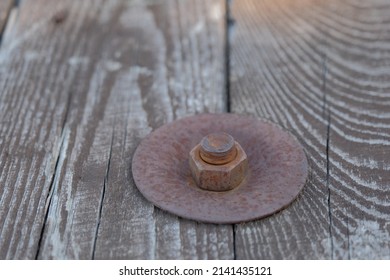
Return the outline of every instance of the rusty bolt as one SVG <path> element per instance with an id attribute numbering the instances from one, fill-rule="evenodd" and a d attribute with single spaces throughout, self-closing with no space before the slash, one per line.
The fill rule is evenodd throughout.
<path id="1" fill-rule="evenodd" d="M 309 168 L 305 152 L 302 146 L 294 136 L 280 127 L 268 121 L 250 117 L 228 113 L 221 114 L 201 114 L 184 118 L 165 125 L 157 129 L 142 141 L 135 152 L 132 162 L 132 174 L 137 187 L 144 196 L 156 206 L 181 217 L 203 222 L 223 224 L 244 222 L 265 217 L 287 207 L 298 195 L 302 191 L 309 173 Z M 222 132 L 228 132 L 244 148 L 248 159 L 246 176 L 237 187 L 229 191 L 210 191 L 204 190 L 197 186 L 196 180 L 200 182 L 200 172 L 197 166 L 206 169 L 214 164 L 208 163 L 205 168 L 200 157 L 200 147 L 191 152 L 193 157 L 189 160 L 189 153 L 196 145 L 201 143 L 200 133 L 204 136 L 216 131 L 216 127 Z M 203 158 L 207 159 L 210 151 L 203 147 Z M 211 189 L 218 190 L 229 189 L 229 187 L 218 188 L 211 184 Z M 237 154 L 233 161 L 237 159 L 240 150 L 235 143 Z M 219 168 L 232 163 L 226 163 L 214 165 Z M 192 160 L 193 169 L 193 180 L 189 164 Z M 197 144 L 191 139 L 199 139 Z M 224 150 L 229 151 L 229 143 Z M 207 145 L 206 140 L 203 146 Z"/>
<path id="2" fill-rule="evenodd" d="M 226 133 L 221 132 L 219 133 L 213 133 L 206 136 L 201 140 L 200 144 L 196 145 L 190 152 L 189 162 L 192 175 L 198 187 L 206 190 L 215 191 L 227 191 L 235 188 L 241 183 L 247 174 L 248 164 L 247 155 L 240 145 L 240 144 L 236 142 L 232 136 Z"/>

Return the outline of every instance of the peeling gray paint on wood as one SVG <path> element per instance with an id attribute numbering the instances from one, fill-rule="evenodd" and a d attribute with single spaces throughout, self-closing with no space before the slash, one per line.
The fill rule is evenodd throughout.
<path id="1" fill-rule="evenodd" d="M 390 216 L 389 209 L 389 161 L 387 152 L 389 144 L 389 49 L 388 15 L 390 7 L 384 0 L 371 1 L 257 0 L 232 1 L 231 9 L 236 25 L 230 41 L 226 42 L 225 0 L 145 1 L 138 0 L 76 1 L 23 0 L 18 7 L 11 1 L 0 1 L 0 30 L 4 30 L 0 50 L 0 259 L 7 259 L 371 259 L 389 259 Z M 153 129 L 178 118 L 203 112 L 222 112 L 230 108 L 233 112 L 268 118 L 291 130 L 304 144 L 310 162 L 311 172 L 306 186 L 296 202 L 281 212 L 263 220 L 231 226 L 203 224 L 179 218 L 154 207 L 141 196 L 134 184 L 131 173 L 131 159 L 137 145 Z M 226 74 L 231 74 L 226 85 Z"/>
<path id="2" fill-rule="evenodd" d="M 8 31 L 0 55 L 1 87 L 5 89 L 1 95 L 1 186 L 1 231 L 0 252 L 1 258 L 16 259 L 28 258 L 51 259 L 166 259 L 233 258 L 232 226 L 203 225 L 180 219 L 157 209 L 140 195 L 133 182 L 130 171 L 132 155 L 140 140 L 154 129 L 177 118 L 201 112 L 220 112 L 225 110 L 224 43 L 225 30 L 224 17 L 225 6 L 223 1 L 188 1 L 81 1 L 24 1 L 18 11 L 18 16 Z"/>

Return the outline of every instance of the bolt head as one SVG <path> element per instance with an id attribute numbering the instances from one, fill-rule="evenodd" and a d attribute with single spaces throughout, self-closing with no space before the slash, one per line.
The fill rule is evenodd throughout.
<path id="1" fill-rule="evenodd" d="M 240 185 L 247 173 L 248 165 L 247 155 L 239 143 L 235 142 L 234 144 L 237 152 L 235 158 L 226 164 L 211 164 L 203 160 L 201 156 L 201 144 L 199 144 L 192 149 L 189 158 L 189 163 L 193 178 L 198 186 L 199 187 L 205 190 L 214 191 L 226 191 L 231 190 Z"/>
<path id="2" fill-rule="evenodd" d="M 204 137 L 200 143 L 200 156 L 202 160 L 210 164 L 217 165 L 225 164 L 230 162 L 236 157 L 237 151 L 234 139 L 230 134 L 224 133 L 218 132 L 220 133 L 212 133 Z"/>

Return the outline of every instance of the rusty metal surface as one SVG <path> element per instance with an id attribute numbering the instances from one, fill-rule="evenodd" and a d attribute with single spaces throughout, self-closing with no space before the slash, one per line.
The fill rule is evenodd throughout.
<path id="1" fill-rule="evenodd" d="M 276 125 L 266 121 L 250 117 L 225 113 L 226 114 L 205 114 L 184 118 L 165 125 L 154 131 L 143 140 L 138 147 L 133 157 L 132 166 L 133 177 L 140 192 L 150 201 L 157 206 L 178 216 L 203 222 L 216 223 L 236 223 L 258 219 L 272 214 L 288 206 L 297 196 L 305 184 L 308 173 L 308 166 L 306 156 L 302 147 L 294 136 Z M 218 192 L 203 190 L 197 187 L 190 170 L 189 163 L 189 153 L 206 135 L 215 132 L 216 128 L 233 136 L 236 141 L 241 145 L 248 157 L 248 175 L 238 187 L 232 190 L 224 192 Z"/>
<path id="2" fill-rule="evenodd" d="M 189 161 L 190 169 L 197 185 L 199 187 L 206 190 L 217 191 L 226 191 L 238 187 L 245 177 L 246 177 L 248 168 L 248 162 L 247 157 L 242 147 L 238 143 L 233 140 L 235 153 L 234 158 L 224 164 L 215 164 L 204 161 L 201 157 L 201 145 L 197 145 L 189 154 Z"/>
<path id="3" fill-rule="evenodd" d="M 230 135 L 226 133 L 222 132 L 213 133 L 206 136 L 201 140 L 199 153 L 200 157 L 204 162 L 215 165 L 220 165 L 228 163 L 232 161 L 236 157 L 237 153 L 236 144 L 234 138 Z"/>

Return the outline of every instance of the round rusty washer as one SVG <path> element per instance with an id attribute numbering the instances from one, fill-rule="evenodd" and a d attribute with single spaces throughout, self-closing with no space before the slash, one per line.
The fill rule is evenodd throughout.
<path id="1" fill-rule="evenodd" d="M 204 222 L 217 223 L 237 223 L 256 219 L 268 216 L 288 206 L 297 196 L 305 184 L 308 173 L 308 166 L 306 156 L 302 147 L 295 137 L 275 124 L 267 121 L 245 116 L 225 113 L 226 114 L 205 114 L 184 118 L 165 125 L 154 131 L 145 138 L 138 147 L 133 157 L 132 166 L 133 177 L 140 192 L 150 201 L 157 206 L 167 211 L 182 217 Z M 248 157 L 248 175 L 238 187 L 230 191 L 222 192 L 206 191 L 197 187 L 190 171 L 188 160 L 188 153 L 195 146 L 200 143 L 203 137 L 217 131 L 228 133 L 242 146 Z"/>

